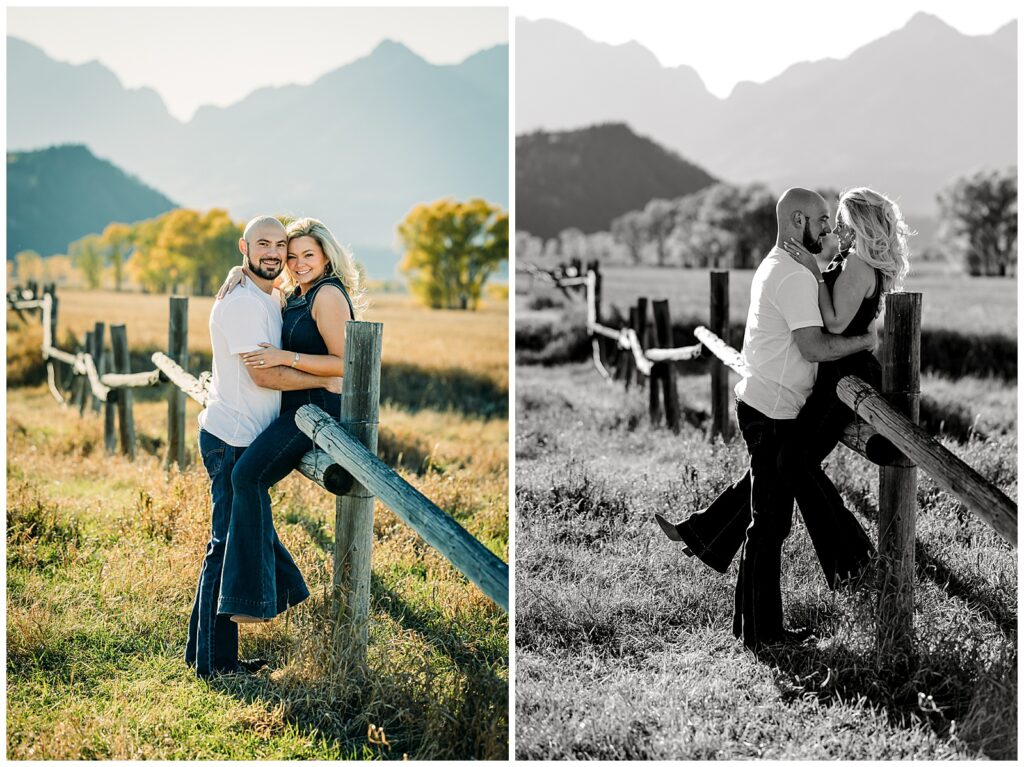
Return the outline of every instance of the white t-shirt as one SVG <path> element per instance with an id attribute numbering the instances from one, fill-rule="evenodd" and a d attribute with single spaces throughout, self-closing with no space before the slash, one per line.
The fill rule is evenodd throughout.
<path id="1" fill-rule="evenodd" d="M 199 415 L 200 427 L 232 446 L 246 447 L 280 414 L 281 392 L 256 386 L 239 354 L 257 349 L 259 343 L 266 342 L 281 347 L 282 315 L 278 292 L 269 295 L 249 281 L 237 287 L 222 299 L 215 302 L 210 317 L 209 328 L 213 352 L 212 378 L 206 407 Z"/>
<path id="2" fill-rule="evenodd" d="M 751 285 L 751 298 L 741 355 L 747 367 L 747 374 L 737 385 L 734 392 L 741 401 L 772 419 L 794 419 L 813 388 L 818 364 L 807 361 L 801 354 L 793 336 L 793 331 L 808 327 L 822 327 L 823 323 L 818 304 L 818 283 L 811 272 L 778 247 L 773 248 L 756 270 Z"/>

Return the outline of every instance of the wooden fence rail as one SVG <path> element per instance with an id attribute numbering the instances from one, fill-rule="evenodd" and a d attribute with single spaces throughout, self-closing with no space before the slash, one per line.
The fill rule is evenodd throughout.
<path id="1" fill-rule="evenodd" d="M 402 520 L 409 524 L 504 611 L 508 612 L 508 566 L 376 456 L 382 324 L 352 321 L 346 323 L 346 355 L 341 424 L 317 408 L 301 407 L 295 421 L 314 440 L 314 448 L 303 456 L 297 471 L 336 497 L 336 534 L 334 558 L 334 602 L 337 618 L 336 644 L 340 653 L 362 665 L 367 653 L 374 496 L 381 498 Z M 153 370 L 130 373 L 125 325 L 110 325 L 112 353 L 108 365 L 113 371 L 100 373 L 96 361 L 104 359 L 102 322 L 89 332 L 82 351 L 72 354 L 54 346 L 56 293 L 51 285 L 40 299 L 37 286 L 8 292 L 8 306 L 24 319 L 23 311 L 39 311 L 44 330 L 42 357 L 47 361 L 49 389 L 60 405 L 68 404 L 57 388 L 52 364 L 60 362 L 69 368 L 81 416 L 90 397 L 105 405 L 104 440 L 108 452 L 115 452 L 119 436 L 123 454 L 135 458 L 135 434 L 131 406 L 131 390 L 168 383 L 168 449 L 164 465 L 185 466 L 184 396 L 206 406 L 211 373 L 203 372 L 197 379 L 182 366 L 187 362 L 187 297 L 170 297 L 169 351 L 152 353 Z"/>
<path id="2" fill-rule="evenodd" d="M 843 444 L 880 466 L 879 503 L 879 553 L 881 588 L 876 639 L 879 652 L 890 657 L 908 652 L 913 638 L 913 588 L 917 466 L 927 470 L 939 486 L 955 497 L 1013 547 L 1017 547 L 1017 504 L 918 426 L 921 294 L 901 293 L 887 295 L 881 354 L 884 392 L 879 392 L 855 376 L 845 376 L 838 384 L 838 396 L 857 416 L 842 437 Z M 710 328 L 699 326 L 694 333 L 699 343 L 695 347 L 645 348 L 637 331 L 638 315 L 646 313 L 647 299 L 639 298 L 628 325 L 616 330 L 599 324 L 601 277 L 597 261 L 589 263 L 586 282 L 587 330 L 592 339 L 595 365 L 604 378 L 609 378 L 600 338 L 616 342 L 616 348 L 630 351 L 636 370 L 649 377 L 666 360 L 692 359 L 705 350 L 712 356 L 712 413 L 710 434 L 729 439 L 731 394 L 728 384 L 728 369 L 742 376 L 746 372 L 742 354 L 723 340 L 728 331 L 728 271 L 714 270 L 710 273 Z M 578 288 L 578 282 L 559 278 L 568 270 L 564 266 L 546 275 L 556 286 Z M 651 414 L 654 420 L 657 413 L 652 383 Z"/>

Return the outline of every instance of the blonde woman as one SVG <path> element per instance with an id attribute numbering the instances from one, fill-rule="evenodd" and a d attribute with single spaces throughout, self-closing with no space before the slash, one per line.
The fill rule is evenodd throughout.
<path id="1" fill-rule="evenodd" d="M 261 622 L 273 618 L 298 601 L 276 582 L 277 563 L 290 560 L 274 529 L 268 489 L 290 473 L 314 444 L 295 424 L 295 411 L 304 404 L 316 405 L 335 418 L 340 418 L 340 395 L 322 388 L 282 391 L 280 416 L 252 442 L 232 470 L 233 501 L 224 559 L 224 572 L 240 574 L 223 580 L 218 610 L 239 623 Z M 362 293 L 354 261 L 324 224 L 313 218 L 300 218 L 287 226 L 287 253 L 281 288 L 284 299 L 281 348 L 264 343 L 259 350 L 241 355 L 247 367 L 287 366 L 316 376 L 333 377 L 344 376 L 345 322 L 357 317 L 362 307 Z M 236 266 L 222 289 L 226 292 L 245 279 Z"/>
<path id="2" fill-rule="evenodd" d="M 795 237 L 782 246 L 817 278 L 819 285 L 818 303 L 826 331 L 850 337 L 868 333 L 887 293 L 900 290 L 909 268 L 907 238 L 911 234 L 896 203 L 878 192 L 864 187 L 847 190 L 839 200 L 834 231 L 823 240 L 822 256 L 832 259 L 824 271 L 820 271 L 813 254 Z M 853 415 L 836 394 L 837 381 L 846 374 L 857 375 L 875 387 L 880 386 L 880 364 L 870 352 L 864 351 L 834 361 L 819 363 L 814 388 L 797 416 L 798 429 L 804 436 L 801 455 L 786 458 L 819 464 L 835 448 Z M 655 514 L 658 523 L 669 538 L 687 544 L 686 552 L 724 574 L 742 544 L 751 519 L 749 471 L 706 508 L 676 525 Z M 822 482 L 822 491 L 832 500 L 821 509 L 800 509 L 829 587 L 860 578 L 873 554 L 873 544 L 830 482 Z M 868 455 L 883 462 L 895 449 L 878 436 L 868 446 Z"/>

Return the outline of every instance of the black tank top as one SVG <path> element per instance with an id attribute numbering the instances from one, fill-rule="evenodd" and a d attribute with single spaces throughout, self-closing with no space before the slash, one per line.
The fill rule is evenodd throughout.
<path id="1" fill-rule="evenodd" d="M 875 276 L 875 288 L 872 296 L 864 298 L 859 308 L 841 335 L 848 336 L 853 336 L 865 334 L 870 323 L 876 316 L 881 296 L 881 286 L 880 273 L 878 269 L 873 269 Z M 848 253 L 838 253 L 830 262 L 821 275 L 830 293 L 833 293 L 836 280 L 841 272 Z"/>

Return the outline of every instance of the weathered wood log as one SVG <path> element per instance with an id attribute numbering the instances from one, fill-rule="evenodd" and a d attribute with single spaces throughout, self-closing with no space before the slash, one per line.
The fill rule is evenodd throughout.
<path id="1" fill-rule="evenodd" d="M 593 327 L 593 334 L 600 335 L 616 342 L 620 339 L 621 331 L 598 324 Z"/>
<path id="2" fill-rule="evenodd" d="M 101 403 L 106 403 L 111 394 L 111 390 L 101 382 L 92 354 L 83 354 L 80 359 L 85 368 L 90 394 L 92 398 Z"/>
<path id="3" fill-rule="evenodd" d="M 43 354 L 44 358 L 54 359 L 68 365 L 69 367 L 74 368 L 78 358 L 76 354 L 69 353 L 52 346 L 43 349 Z"/>
<path id="4" fill-rule="evenodd" d="M 355 481 L 351 474 L 342 467 L 335 463 L 325 451 L 315 448 L 303 456 L 297 469 L 303 475 L 329 492 L 335 495 L 344 495 L 351 490 Z"/>
<path id="5" fill-rule="evenodd" d="M 136 453 L 136 438 L 133 417 L 133 396 L 130 389 L 126 389 L 119 392 L 117 404 L 118 420 L 118 428 L 121 453 L 128 456 L 130 460 L 134 460 Z M 110 329 L 114 368 L 118 373 L 125 376 L 130 375 L 130 356 L 126 333 L 126 328 L 124 324 L 112 324 Z"/>
<path id="6" fill-rule="evenodd" d="M 159 369 L 148 371 L 128 374 L 118 373 L 106 373 L 100 376 L 100 382 L 112 389 L 147 388 L 158 385 L 164 380 Z"/>
<path id="7" fill-rule="evenodd" d="M 698 344 L 686 347 L 661 347 L 659 343 L 659 347 L 646 349 L 643 353 L 645 358 L 654 363 L 676 361 L 688 361 L 698 358 L 702 352 L 702 345 Z"/>
<path id="8" fill-rule="evenodd" d="M 729 345 L 706 327 L 698 326 L 694 332 L 695 336 L 711 354 L 736 373 L 742 376 L 746 374 L 746 367 L 740 352 Z"/>
<path id="9" fill-rule="evenodd" d="M 326 414 L 317 408 L 307 405 L 297 411 L 296 420 L 303 432 L 313 437 L 316 444 L 328 452 L 334 460 L 351 472 L 358 481 L 378 497 L 398 516 L 448 559 L 452 564 L 504 610 L 508 609 L 508 566 L 466 531 L 450 516 L 440 509 L 369 451 Z"/>
<path id="10" fill-rule="evenodd" d="M 168 387 L 168 448 L 164 463 L 165 469 L 176 463 L 180 470 L 185 468 L 187 461 L 185 438 L 185 393 L 177 387 Z M 168 357 L 184 370 L 188 362 L 188 296 L 171 296 L 169 300 Z"/>
<path id="11" fill-rule="evenodd" d="M 730 414 L 731 395 L 728 371 L 721 361 L 713 361 L 711 365 L 711 421 L 709 437 L 720 435 L 725 442 L 731 439 L 733 432 Z M 729 272 L 722 270 L 711 270 L 710 275 L 710 330 L 728 344 L 729 316 Z"/>
<path id="12" fill-rule="evenodd" d="M 841 400 L 923 469 L 927 470 L 938 485 L 963 503 L 1011 545 L 1017 547 L 1017 504 L 918 426 L 897 411 L 876 391 L 862 380 L 853 376 L 846 376 L 840 380 L 837 389 Z"/>
<path id="13" fill-rule="evenodd" d="M 173 386 L 198 403 L 205 406 L 207 397 L 206 387 L 200 380 L 193 376 L 163 352 L 154 352 L 151 356 L 151 360 L 157 368 L 169 381 Z"/>

